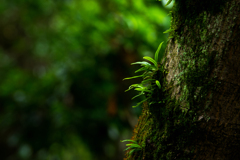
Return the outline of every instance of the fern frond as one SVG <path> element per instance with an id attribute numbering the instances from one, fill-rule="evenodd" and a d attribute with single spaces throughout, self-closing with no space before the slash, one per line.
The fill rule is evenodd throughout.
<path id="1" fill-rule="evenodd" d="M 135 62 L 130 64 L 132 65 L 137 64 L 141 64 L 141 66 L 151 66 L 151 64 L 147 62 L 143 61 L 144 62 Z"/>
<path id="2" fill-rule="evenodd" d="M 158 47 L 157 51 L 155 53 L 155 61 L 158 62 L 158 58 L 159 52 L 163 43 L 162 41 Z"/>
<path id="3" fill-rule="evenodd" d="M 135 106 L 131 106 L 134 108 L 140 105 L 144 102 L 148 100 L 150 97 L 147 98 L 136 104 L 138 105 Z"/>
<path id="4" fill-rule="evenodd" d="M 159 81 L 157 80 L 156 79 L 156 83 L 159 89 L 161 89 L 161 85 Z"/>
<path id="5" fill-rule="evenodd" d="M 145 75 L 138 75 L 140 76 L 135 76 L 122 79 L 124 80 L 132 79 L 142 77 Z"/>
<path id="6" fill-rule="evenodd" d="M 131 143 L 132 144 L 128 144 L 125 146 L 129 146 L 133 148 L 143 148 L 141 146 L 137 144 Z"/>
<path id="7" fill-rule="evenodd" d="M 147 89 L 148 88 L 135 88 L 136 91 L 147 92 L 152 93 L 152 91 Z"/>
<path id="8" fill-rule="evenodd" d="M 155 68 L 152 64 L 151 66 L 145 66 L 135 71 L 135 73 L 143 71 L 148 71 L 146 72 L 155 71 L 156 70 L 156 66 Z"/>
<path id="9" fill-rule="evenodd" d="M 153 63 L 156 68 L 158 68 L 157 62 L 153 59 L 150 57 L 147 56 L 143 57 L 143 58 Z"/>
<path id="10" fill-rule="evenodd" d="M 126 92 L 134 88 L 134 87 L 138 87 L 139 85 L 143 85 L 141 84 L 134 84 L 130 85 L 128 89 L 124 91 Z"/>
<path id="11" fill-rule="evenodd" d="M 120 142 L 129 142 L 138 143 L 136 141 L 129 139 L 125 139 L 127 140 L 120 140 Z"/>
<path id="12" fill-rule="evenodd" d="M 143 71 L 148 71 L 150 69 L 147 67 L 143 67 L 135 71 L 135 73 Z"/>
<path id="13" fill-rule="evenodd" d="M 140 95 L 144 95 L 144 93 L 142 91 L 141 93 L 133 97 L 132 100 L 136 98 L 137 97 L 142 96 Z"/>
<path id="14" fill-rule="evenodd" d="M 133 150 L 137 149 L 141 149 L 142 147 L 137 144 L 127 144 L 129 147 L 123 150 L 126 151 L 130 149 L 134 149 Z"/>

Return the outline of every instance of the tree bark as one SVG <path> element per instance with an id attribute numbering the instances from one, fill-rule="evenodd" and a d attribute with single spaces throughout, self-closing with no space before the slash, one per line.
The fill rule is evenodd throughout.
<path id="1" fill-rule="evenodd" d="M 163 82 L 163 89 L 160 94 L 156 93 L 153 98 L 163 101 L 162 103 L 152 103 L 149 101 L 144 104 L 141 116 L 134 130 L 132 139 L 142 146 L 142 150 L 134 152 L 130 155 L 128 150 L 126 153 L 126 159 L 146 159 L 144 160 L 175 159 L 224 160 L 236 160 L 240 159 L 240 152 L 238 151 L 240 147 L 240 0 L 214 0 L 210 1 L 202 0 L 176 0 L 172 15 L 171 29 L 174 30 L 170 33 L 168 43 L 162 63 L 165 67 L 167 74 L 157 73 L 164 75 L 162 79 L 157 76 L 159 81 Z"/>

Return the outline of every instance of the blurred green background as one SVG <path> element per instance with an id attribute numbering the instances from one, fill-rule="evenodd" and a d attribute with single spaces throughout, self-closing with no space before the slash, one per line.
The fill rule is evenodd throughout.
<path id="1" fill-rule="evenodd" d="M 164 7 L 163 3 L 152 0 L 61 0 L 1 0 L 0 7 L 0 152 L 1 160 L 118 160 L 123 159 L 125 146 L 120 140 L 131 138 L 133 128 L 136 124 L 141 110 L 141 106 L 133 110 L 131 106 L 135 105 L 139 100 L 132 101 L 131 97 L 135 95 L 134 91 L 124 92 L 130 85 L 140 80 L 121 81 L 124 77 L 134 76 L 135 66 L 129 65 L 133 62 L 141 60 L 144 55 L 153 56 L 160 42 L 165 41 L 164 45 L 166 45 L 167 34 L 162 33 L 169 28 L 170 23 L 169 8 Z"/>

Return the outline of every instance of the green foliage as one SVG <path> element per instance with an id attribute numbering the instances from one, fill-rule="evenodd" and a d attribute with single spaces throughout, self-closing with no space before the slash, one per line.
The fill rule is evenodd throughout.
<path id="1" fill-rule="evenodd" d="M 160 89 L 161 89 L 161 85 L 159 81 L 157 80 L 156 79 L 156 83 L 159 88 Z"/>
<path id="2" fill-rule="evenodd" d="M 146 56 L 142 58 L 145 59 L 153 63 L 157 70 L 158 67 L 158 65 L 156 61 L 157 60 L 155 60 L 150 57 Z"/>
<path id="3" fill-rule="evenodd" d="M 137 151 L 141 151 L 142 150 L 142 146 L 140 146 L 137 142 L 133 140 L 127 139 L 128 140 L 123 140 L 119 142 L 133 142 L 125 145 L 128 146 L 126 149 L 123 150 L 125 151 L 129 150 L 128 154 L 129 152 L 129 155 L 131 155 L 135 152 Z"/>
<path id="4" fill-rule="evenodd" d="M 155 61 L 158 62 L 158 58 L 160 50 L 162 46 L 163 42 L 159 44 L 161 45 L 158 46 L 158 48 L 155 53 Z"/>
<path id="5" fill-rule="evenodd" d="M 156 85 L 157 85 L 159 89 L 161 89 L 161 85 L 159 81 L 154 79 L 153 76 L 154 74 L 160 70 L 163 71 L 163 67 L 161 67 L 159 68 L 158 60 L 158 56 L 163 42 L 161 42 L 156 52 L 155 53 L 155 59 L 151 59 L 153 58 L 146 56 L 142 58 L 149 61 L 152 63 L 144 62 L 146 61 L 132 63 L 132 65 L 135 64 L 139 64 L 143 67 L 134 72 L 136 73 L 142 71 L 143 71 L 143 73 L 142 75 L 126 78 L 122 79 L 125 80 L 142 77 L 143 79 L 141 83 L 139 84 L 132 84 L 125 92 L 130 90 L 134 88 L 135 90 L 140 92 L 140 93 L 132 98 L 133 99 L 142 95 L 145 95 L 146 98 L 138 103 L 136 104 L 138 105 L 132 107 L 134 108 L 140 105 L 144 102 L 151 98 Z M 154 82 L 155 80 L 155 84 Z M 153 64 L 155 65 L 152 65 Z"/>

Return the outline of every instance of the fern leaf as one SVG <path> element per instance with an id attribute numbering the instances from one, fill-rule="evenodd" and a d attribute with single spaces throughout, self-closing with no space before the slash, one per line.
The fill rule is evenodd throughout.
<path id="1" fill-rule="evenodd" d="M 148 75 L 152 75 L 154 73 L 151 71 L 147 71 L 145 72 L 141 75 L 147 76 Z"/>
<path id="2" fill-rule="evenodd" d="M 141 93 L 133 97 L 132 100 L 137 97 L 142 96 L 140 95 L 144 95 L 144 94 L 142 91 Z"/>
<path id="3" fill-rule="evenodd" d="M 135 71 L 135 73 L 143 71 L 147 71 L 148 72 L 156 70 L 156 68 L 155 67 L 151 65 L 152 66 L 145 66 Z"/>
<path id="4" fill-rule="evenodd" d="M 135 76 L 122 79 L 125 80 L 136 78 L 143 77 L 145 75 L 138 75 L 140 76 Z"/>
<path id="5" fill-rule="evenodd" d="M 159 88 L 160 89 L 161 89 L 161 85 L 159 81 L 157 80 L 156 79 L 156 83 Z"/>
<path id="6" fill-rule="evenodd" d="M 143 71 L 148 71 L 149 70 L 148 67 L 143 67 L 135 71 L 135 73 Z"/>
<path id="7" fill-rule="evenodd" d="M 132 143 L 130 144 L 125 145 L 127 146 L 131 146 L 133 148 L 143 148 L 141 146 L 137 144 Z"/>
<path id="8" fill-rule="evenodd" d="M 150 57 L 147 56 L 143 57 L 143 58 L 153 63 L 156 68 L 158 68 L 157 62 L 153 59 Z"/>
<path id="9" fill-rule="evenodd" d="M 148 100 L 148 99 L 151 97 L 147 98 L 136 104 L 138 105 L 135 106 L 131 106 L 134 108 L 140 105 L 144 102 Z"/>
<path id="10" fill-rule="evenodd" d="M 138 149 L 142 149 L 140 148 L 142 147 L 137 144 L 127 144 L 129 147 L 123 150 L 126 151 L 130 149 L 135 149 L 133 150 Z"/>
<path id="11" fill-rule="evenodd" d="M 132 65 L 137 64 L 141 64 L 141 66 L 151 66 L 151 64 L 147 62 L 143 61 L 144 62 L 135 62 L 130 64 Z"/>
<path id="12" fill-rule="evenodd" d="M 146 90 L 146 86 L 145 88 L 135 88 L 136 91 L 147 92 L 152 93 L 152 91 L 147 89 Z"/>
<path id="13" fill-rule="evenodd" d="M 138 143 L 136 141 L 129 139 L 125 139 L 127 140 L 120 140 L 120 142 L 129 142 Z"/>
<path id="14" fill-rule="evenodd" d="M 152 78 L 152 76 L 150 75 L 148 75 L 143 78 L 143 79 Z"/>
<path id="15" fill-rule="evenodd" d="M 158 62 L 158 58 L 159 52 L 163 43 L 162 41 L 158 47 L 157 51 L 155 53 L 155 61 Z"/>
<path id="16" fill-rule="evenodd" d="M 141 84 L 134 84 L 130 85 L 128 89 L 124 91 L 126 92 L 134 88 L 134 87 L 138 87 L 140 85 L 142 86 L 142 84 Z"/>

